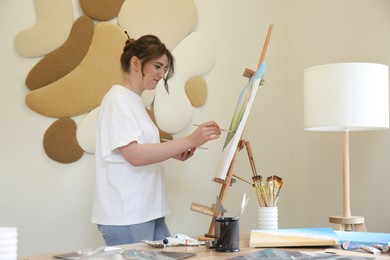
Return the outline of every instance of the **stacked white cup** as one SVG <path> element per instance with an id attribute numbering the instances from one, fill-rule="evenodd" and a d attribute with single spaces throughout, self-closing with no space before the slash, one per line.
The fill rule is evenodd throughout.
<path id="1" fill-rule="evenodd" d="M 278 229 L 278 207 L 259 207 L 258 210 L 258 228 L 261 229 Z"/>
<path id="2" fill-rule="evenodd" d="M 0 260 L 16 260 L 17 258 L 17 228 L 15 227 L 0 227 Z"/>

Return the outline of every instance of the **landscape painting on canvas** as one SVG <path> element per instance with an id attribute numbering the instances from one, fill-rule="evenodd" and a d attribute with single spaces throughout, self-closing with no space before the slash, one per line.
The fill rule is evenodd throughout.
<path id="1" fill-rule="evenodd" d="M 225 179 L 227 173 L 237 147 L 240 140 L 250 111 L 255 98 L 256 93 L 258 89 L 265 70 L 266 65 L 263 63 L 259 68 L 252 76 L 241 92 L 239 96 L 237 104 L 230 124 L 229 131 L 224 144 L 222 154 L 222 159 L 220 163 L 219 167 L 216 173 L 215 177 L 221 179 Z"/>

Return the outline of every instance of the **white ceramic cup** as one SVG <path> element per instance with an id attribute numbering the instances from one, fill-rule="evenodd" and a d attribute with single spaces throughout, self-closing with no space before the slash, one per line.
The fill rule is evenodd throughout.
<path id="1" fill-rule="evenodd" d="M 278 207 L 259 207 L 258 210 L 258 228 L 261 229 L 278 229 Z"/>
<path id="2" fill-rule="evenodd" d="M 0 227 L 0 260 L 12 260 L 17 259 L 17 228 L 15 227 Z"/>

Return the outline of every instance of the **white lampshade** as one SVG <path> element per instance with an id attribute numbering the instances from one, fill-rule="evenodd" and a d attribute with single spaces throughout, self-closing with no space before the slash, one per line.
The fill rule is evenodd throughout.
<path id="1" fill-rule="evenodd" d="M 384 129 L 389 127 L 389 91 L 388 66 L 380 64 L 370 63 L 359 63 L 339 63 L 322 65 L 310 67 L 304 70 L 304 126 L 305 130 L 314 131 L 342 131 L 377 130 Z"/>

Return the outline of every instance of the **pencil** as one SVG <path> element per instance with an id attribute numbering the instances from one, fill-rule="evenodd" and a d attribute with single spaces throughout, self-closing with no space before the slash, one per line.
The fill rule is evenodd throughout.
<path id="1" fill-rule="evenodd" d="M 220 129 L 220 131 L 232 133 L 230 132 L 234 132 L 232 130 L 224 129 Z M 193 124 L 193 126 L 197 127 L 201 126 L 197 124 Z"/>

